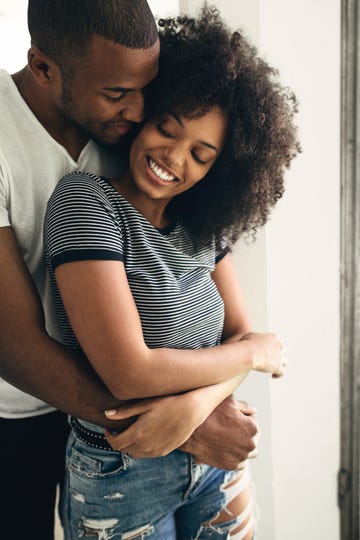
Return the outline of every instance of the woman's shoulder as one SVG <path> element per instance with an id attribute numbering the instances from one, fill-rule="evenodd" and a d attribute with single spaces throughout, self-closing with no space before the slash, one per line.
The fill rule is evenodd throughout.
<path id="1" fill-rule="evenodd" d="M 65 174 L 59 181 L 49 201 L 60 200 L 67 200 L 83 198 L 84 204 L 88 200 L 95 198 L 109 201 L 111 195 L 112 189 L 111 185 L 107 179 L 103 177 L 86 171 L 78 170 Z"/>
<path id="2" fill-rule="evenodd" d="M 68 173 L 61 177 L 57 185 L 57 188 L 71 188 L 84 186 L 93 187 L 101 185 L 104 183 L 104 179 L 100 176 L 86 171 L 81 170 L 77 170 Z"/>

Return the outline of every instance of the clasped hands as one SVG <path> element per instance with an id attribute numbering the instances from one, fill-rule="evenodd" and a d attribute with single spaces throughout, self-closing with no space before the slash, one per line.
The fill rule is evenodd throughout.
<path id="1" fill-rule="evenodd" d="M 259 431 L 255 415 L 256 410 L 253 406 L 241 401 L 237 401 L 231 396 L 227 398 L 196 428 L 192 427 L 186 431 L 186 427 L 190 425 L 194 426 L 189 419 L 189 415 L 182 405 L 189 406 L 182 399 L 184 395 L 162 398 L 146 399 L 137 404 L 122 407 L 108 417 L 115 419 L 122 419 L 134 414 L 139 415 L 136 421 L 120 435 L 113 435 L 110 431 L 106 430 L 106 437 L 111 446 L 116 450 L 130 453 L 134 458 L 151 457 L 159 457 L 167 454 L 176 448 L 194 455 L 199 462 L 229 470 L 240 469 L 247 458 L 255 456 L 257 439 Z M 192 415 L 196 416 L 196 411 L 192 411 Z"/>
<path id="2" fill-rule="evenodd" d="M 122 406 L 118 409 L 107 412 L 107 417 L 116 420 L 136 417 L 134 423 L 120 434 L 112 434 L 108 429 L 105 436 L 113 449 L 128 453 L 137 458 L 161 457 L 168 454 L 176 448 L 194 455 L 198 461 L 220 468 L 230 470 L 242 468 L 246 459 L 255 456 L 259 430 L 255 415 L 256 409 L 247 403 L 235 400 L 232 396 L 227 397 L 210 415 L 206 409 L 206 405 L 199 400 L 195 391 L 178 395 L 144 399 L 137 403 Z M 254 346 L 253 370 L 270 373 L 275 378 L 282 377 L 287 366 L 287 355 L 282 341 L 275 334 L 266 334 L 248 333 L 243 336 L 242 340 L 249 340 Z"/>

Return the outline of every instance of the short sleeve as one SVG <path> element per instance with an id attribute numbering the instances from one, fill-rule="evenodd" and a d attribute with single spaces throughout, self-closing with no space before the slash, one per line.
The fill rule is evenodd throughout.
<path id="1" fill-rule="evenodd" d="M 215 260 L 215 264 L 218 264 L 226 255 L 226 254 L 230 252 L 230 249 L 226 240 L 224 238 L 216 245 Z"/>
<path id="2" fill-rule="evenodd" d="M 3 154 L 0 149 L 0 227 L 5 227 L 11 225 L 9 217 L 8 205 L 9 193 L 9 171 L 8 166 Z"/>
<path id="3" fill-rule="evenodd" d="M 48 203 L 44 227 L 44 245 L 47 258 L 53 269 L 62 264 L 68 262 L 82 260 L 123 260 L 123 242 L 121 230 L 114 210 L 110 200 L 101 183 L 106 181 L 90 174 L 77 172 L 69 174 L 63 177 L 58 184 Z"/>

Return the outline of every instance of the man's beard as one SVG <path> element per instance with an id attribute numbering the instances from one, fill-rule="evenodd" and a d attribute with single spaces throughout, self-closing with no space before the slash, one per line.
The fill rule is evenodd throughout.
<path id="1" fill-rule="evenodd" d="M 63 91 L 61 97 L 61 111 L 63 115 L 67 120 L 69 122 L 77 128 L 86 136 L 91 139 L 99 145 L 107 149 L 117 148 L 126 155 L 127 155 L 129 151 L 131 143 L 134 137 L 134 133 L 133 132 L 138 130 L 132 130 L 121 138 L 121 140 L 111 143 L 105 141 L 96 133 L 92 130 L 90 125 L 86 121 L 82 119 L 78 108 L 72 97 L 71 84 L 67 77 L 63 75 Z"/>
<path id="2" fill-rule="evenodd" d="M 72 94 L 70 82 L 66 76 L 63 76 L 63 90 L 61 98 L 61 111 L 66 120 L 81 131 L 84 135 L 93 140 L 98 144 L 106 148 L 110 148 L 115 145 L 107 143 L 99 137 L 99 135 L 92 130 L 90 126 L 86 121 L 82 119 L 78 108 L 76 104 L 73 99 Z"/>

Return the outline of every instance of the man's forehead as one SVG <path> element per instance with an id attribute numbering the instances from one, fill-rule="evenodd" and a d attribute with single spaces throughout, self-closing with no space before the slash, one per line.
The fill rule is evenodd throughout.
<path id="1" fill-rule="evenodd" d="M 143 49 L 132 49 L 97 36 L 93 40 L 85 59 L 78 71 L 84 79 L 96 81 L 101 81 L 104 86 L 124 88 L 138 86 L 142 79 L 149 80 L 155 77 L 158 67 L 158 62 L 160 50 L 160 44 L 158 40 L 153 46 Z"/>

